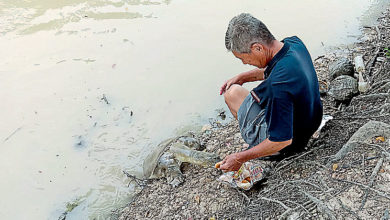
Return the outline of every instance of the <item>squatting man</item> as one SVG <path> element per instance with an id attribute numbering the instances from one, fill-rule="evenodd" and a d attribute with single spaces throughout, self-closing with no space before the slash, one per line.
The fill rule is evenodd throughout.
<path id="1" fill-rule="evenodd" d="M 303 150 L 312 135 L 320 125 L 322 118 L 323 110 L 320 98 L 318 80 L 309 52 L 302 41 L 296 36 L 286 38 L 281 41 L 277 40 L 262 22 L 251 15 L 246 13 L 242 13 L 231 20 L 226 32 L 225 43 L 227 50 L 232 52 L 235 57 L 241 60 L 243 64 L 248 64 L 256 67 L 256 69 L 241 73 L 226 81 L 220 89 L 220 95 L 224 95 L 225 101 L 232 114 L 238 121 L 241 134 L 244 140 L 249 146 L 247 150 L 226 156 L 220 165 L 220 169 L 224 171 L 237 171 L 243 163 L 252 159 L 268 157 L 275 158 L 282 158 L 286 156 Z M 242 87 L 245 82 L 262 81 L 257 87 L 250 91 Z"/>

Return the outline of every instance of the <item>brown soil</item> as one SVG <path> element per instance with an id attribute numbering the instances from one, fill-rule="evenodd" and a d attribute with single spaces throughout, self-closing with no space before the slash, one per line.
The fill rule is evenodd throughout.
<path id="1" fill-rule="evenodd" d="M 256 185 L 249 191 L 237 190 L 215 180 L 222 174 L 219 170 L 212 168 L 207 169 L 194 165 L 188 164 L 183 167 L 185 183 L 176 188 L 169 186 L 164 179 L 156 180 L 149 180 L 146 186 L 140 187 L 139 193 L 127 207 L 120 211 L 119 219 L 274 219 L 282 218 L 299 219 L 379 219 L 386 216 L 390 208 L 390 163 L 388 159 L 381 159 L 383 150 L 390 151 L 390 137 L 385 137 L 384 141 L 373 139 L 373 143 L 378 146 L 362 145 L 351 152 L 342 160 L 336 163 L 329 163 L 330 159 L 360 127 L 370 120 L 382 121 L 390 125 L 390 108 L 384 108 L 385 104 L 390 103 L 390 98 L 380 97 L 369 99 L 356 99 L 349 103 L 339 103 L 326 95 L 322 97 L 325 113 L 334 117 L 322 130 L 319 138 L 311 140 L 306 151 L 275 164 L 274 172 L 266 181 Z M 364 34 L 361 41 L 346 51 L 339 51 L 316 58 L 315 63 L 319 80 L 329 84 L 329 80 L 327 75 L 329 62 L 340 56 L 346 56 L 352 60 L 355 55 L 362 54 L 366 65 L 365 80 L 369 82 L 371 88 L 364 94 L 360 94 L 358 98 L 368 94 L 390 93 L 389 87 L 383 86 L 390 81 L 390 59 L 386 49 L 390 44 L 390 12 L 386 11 L 379 21 L 378 26 L 364 28 Z M 198 137 L 206 147 L 206 151 L 215 152 L 223 158 L 229 153 L 245 149 L 236 121 L 227 124 L 212 123 L 212 128 L 202 133 Z M 374 170 L 377 165 L 379 169 Z"/>

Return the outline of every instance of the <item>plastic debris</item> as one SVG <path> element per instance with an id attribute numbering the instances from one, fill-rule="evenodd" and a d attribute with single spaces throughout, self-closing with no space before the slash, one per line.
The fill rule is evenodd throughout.
<path id="1" fill-rule="evenodd" d="M 238 171 L 233 171 L 227 172 L 220 176 L 218 180 L 231 186 L 235 188 L 240 188 L 245 190 L 249 190 L 255 183 L 263 179 L 264 179 L 265 174 L 265 170 L 263 166 L 262 165 L 251 162 L 245 162 Z"/>

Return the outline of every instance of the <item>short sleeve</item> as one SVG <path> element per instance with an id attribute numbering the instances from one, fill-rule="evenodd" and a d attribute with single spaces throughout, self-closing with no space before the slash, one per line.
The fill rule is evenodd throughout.
<path id="1" fill-rule="evenodd" d="M 288 95 L 280 95 L 277 97 L 271 98 L 268 106 L 270 113 L 270 118 L 268 126 L 268 131 L 269 137 L 268 137 L 270 141 L 278 142 L 285 141 L 292 139 L 293 135 L 293 103 L 291 99 Z"/>

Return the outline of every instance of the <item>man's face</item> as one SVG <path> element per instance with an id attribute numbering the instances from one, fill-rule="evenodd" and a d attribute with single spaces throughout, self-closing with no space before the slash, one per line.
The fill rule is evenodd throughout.
<path id="1" fill-rule="evenodd" d="M 240 53 L 233 51 L 234 56 L 241 60 L 243 64 L 247 64 L 258 67 L 259 68 L 265 68 L 267 64 L 267 59 L 265 51 L 265 47 L 264 47 L 260 44 L 253 44 L 251 47 L 251 52 L 247 53 Z"/>

